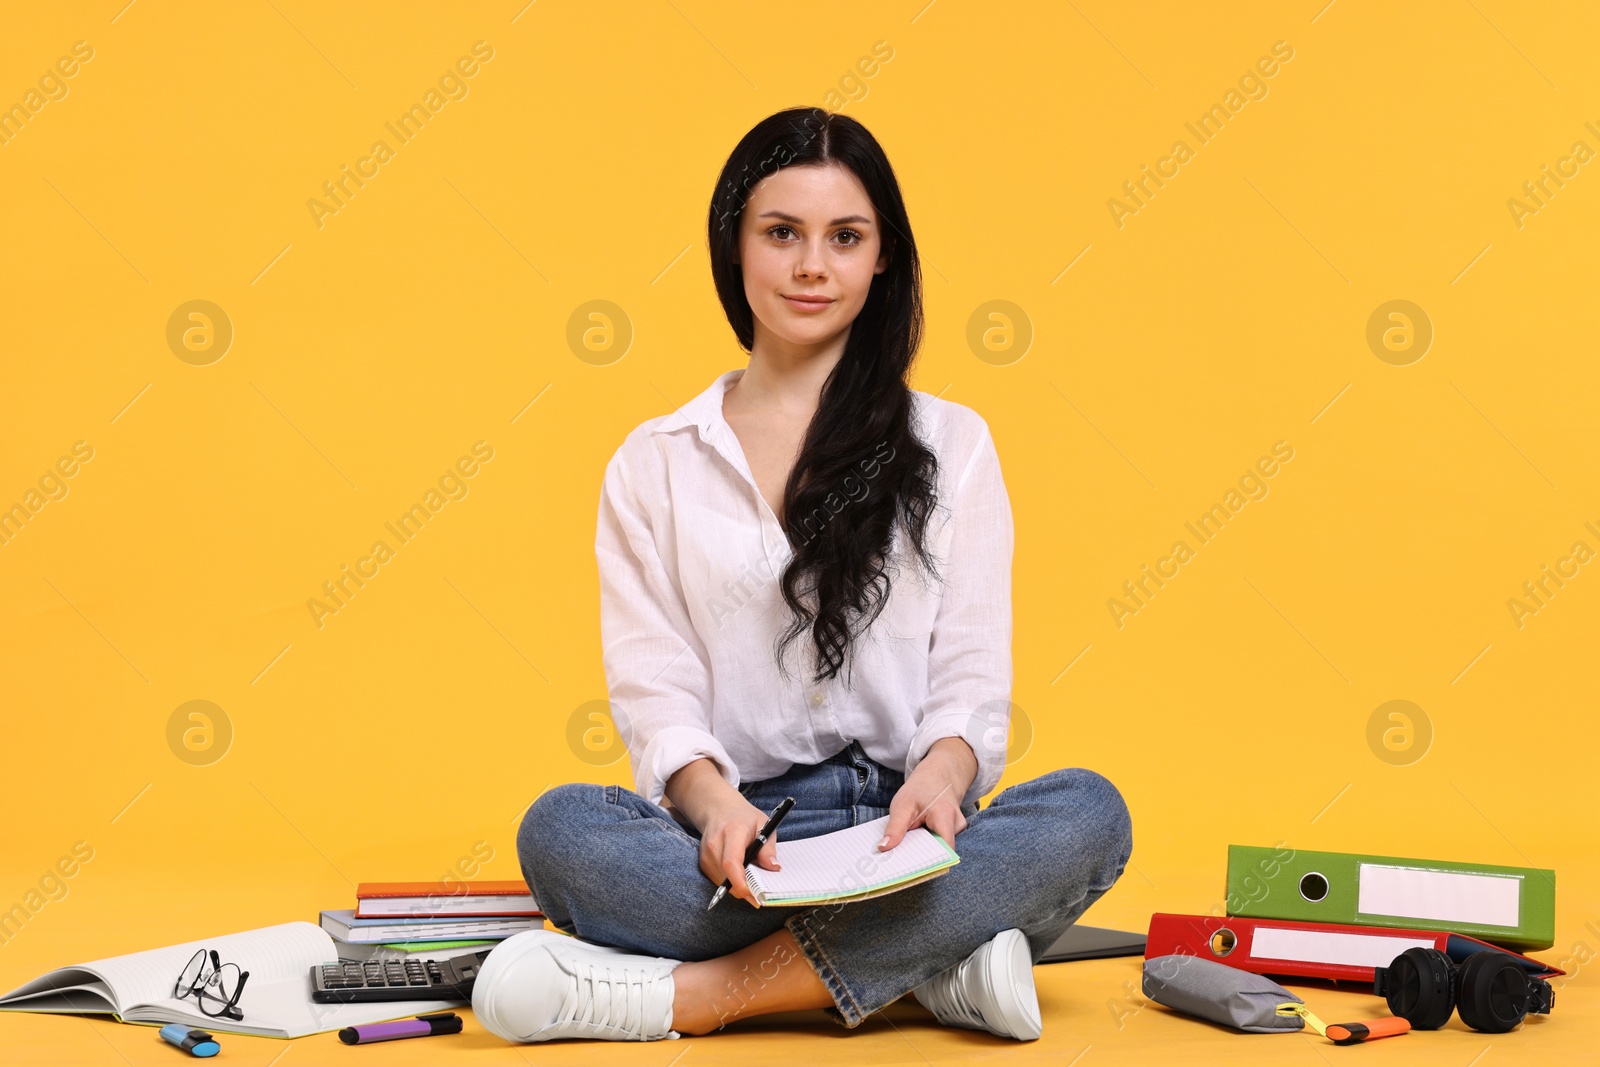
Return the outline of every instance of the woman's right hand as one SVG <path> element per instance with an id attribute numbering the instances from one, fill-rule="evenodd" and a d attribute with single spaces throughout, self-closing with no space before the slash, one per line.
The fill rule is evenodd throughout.
<path id="1" fill-rule="evenodd" d="M 746 881 L 744 871 L 744 855 L 769 817 L 730 787 L 731 796 L 713 803 L 701 828 L 700 868 L 714 886 L 720 886 L 726 878 L 730 883 L 729 893 L 760 907 Z M 764 869 L 779 870 L 775 851 L 777 835 L 776 830 L 757 854 L 756 864 Z"/>
<path id="2" fill-rule="evenodd" d="M 665 791 L 674 804 L 699 828 L 701 835 L 699 867 L 714 886 L 720 886 L 726 879 L 730 884 L 729 893 L 759 907 L 744 877 L 744 857 L 748 848 L 767 821 L 768 815 L 747 801 L 742 794 L 724 779 L 709 759 L 698 759 L 680 769 L 667 781 Z M 778 835 L 775 831 L 757 854 L 756 864 L 766 870 L 780 870 L 775 849 Z"/>

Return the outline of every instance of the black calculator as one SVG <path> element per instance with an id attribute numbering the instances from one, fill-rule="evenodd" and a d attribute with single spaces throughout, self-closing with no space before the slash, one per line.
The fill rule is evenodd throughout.
<path id="1" fill-rule="evenodd" d="M 312 1001 L 322 1003 L 363 1003 L 389 1001 L 448 999 L 470 1001 L 473 982 L 490 950 L 440 960 L 425 959 L 342 961 L 321 964 L 311 967 Z"/>

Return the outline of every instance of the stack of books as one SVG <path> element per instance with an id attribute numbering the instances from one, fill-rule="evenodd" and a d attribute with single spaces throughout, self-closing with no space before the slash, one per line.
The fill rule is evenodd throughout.
<path id="1" fill-rule="evenodd" d="M 526 884 L 521 881 L 365 882 L 358 884 L 356 908 L 324 910 L 320 913 L 320 927 L 336 941 L 342 959 L 394 958 L 424 951 L 440 959 L 457 951 L 474 951 L 526 930 L 542 928 L 543 918 Z"/>
<path id="2" fill-rule="evenodd" d="M 1565 972 L 1520 954 L 1554 945 L 1555 870 L 1547 869 L 1277 848 L 1229 845 L 1225 915 L 1153 914 L 1145 952 L 1147 959 L 1175 953 L 1195 955 L 1255 973 L 1372 982 L 1375 968 L 1387 967 L 1409 947 L 1436 948 L 1458 963 L 1474 952 L 1492 948 L 1512 956 L 1531 977 L 1544 977 Z"/>

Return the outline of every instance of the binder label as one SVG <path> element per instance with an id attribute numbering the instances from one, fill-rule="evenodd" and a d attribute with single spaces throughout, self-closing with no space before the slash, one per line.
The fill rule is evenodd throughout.
<path id="1" fill-rule="evenodd" d="M 1437 940 L 1377 934 L 1357 934 L 1281 928 L 1262 925 L 1255 928 L 1251 950 L 1251 958 L 1368 967 L 1387 967 L 1407 949 L 1413 947 L 1434 948 Z"/>
<path id="2" fill-rule="evenodd" d="M 1522 877 L 1515 875 L 1479 874 L 1396 866 L 1360 863 L 1358 878 L 1358 914 L 1515 928 L 1520 920 Z"/>

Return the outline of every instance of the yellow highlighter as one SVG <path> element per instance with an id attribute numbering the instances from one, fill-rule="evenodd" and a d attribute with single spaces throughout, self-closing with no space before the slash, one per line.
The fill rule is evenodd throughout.
<path id="1" fill-rule="evenodd" d="M 1308 1026 L 1320 1035 L 1340 1045 L 1347 1045 L 1383 1037 L 1404 1034 L 1411 1029 L 1410 1021 L 1399 1017 L 1390 1017 L 1357 1022 L 1326 1024 L 1303 1004 L 1289 1002 L 1276 1006 L 1276 1013 L 1281 1016 L 1300 1015 Z"/>

